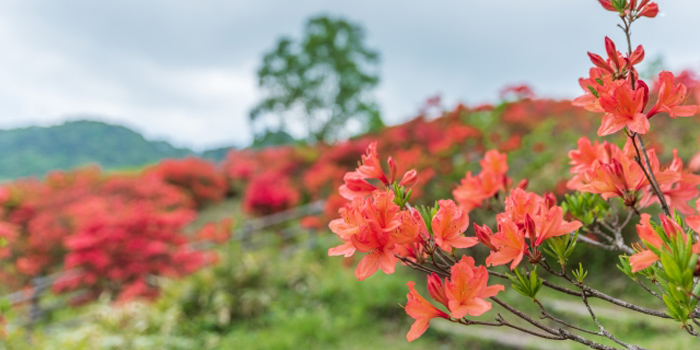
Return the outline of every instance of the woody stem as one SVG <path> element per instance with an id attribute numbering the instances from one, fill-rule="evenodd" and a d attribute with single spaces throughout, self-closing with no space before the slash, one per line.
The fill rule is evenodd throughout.
<path id="1" fill-rule="evenodd" d="M 632 139 L 633 145 L 637 154 L 635 160 L 642 169 L 645 176 L 649 182 L 655 195 L 658 199 L 664 213 L 666 215 L 670 217 L 671 215 L 668 205 L 664 197 L 657 180 L 653 172 L 652 167 L 647 152 L 640 134 L 633 132 L 628 136 Z"/>

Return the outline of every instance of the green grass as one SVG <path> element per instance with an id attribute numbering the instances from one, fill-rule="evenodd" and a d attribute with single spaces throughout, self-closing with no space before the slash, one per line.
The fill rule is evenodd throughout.
<path id="1" fill-rule="evenodd" d="M 216 248 L 222 260 L 218 266 L 206 268 L 182 280 L 158 279 L 163 291 L 161 298 L 151 303 L 136 302 L 120 305 L 109 304 L 108 298 L 80 308 L 67 308 L 50 314 L 51 321 L 39 326 L 31 335 L 32 343 L 26 343 L 29 335 L 20 329 L 10 331 L 10 349 L 71 349 L 82 350 L 111 349 L 331 349 L 348 350 L 365 349 L 585 349 L 576 343 L 542 340 L 503 328 L 466 327 L 435 319 L 429 330 L 418 340 L 408 344 L 405 337 L 412 321 L 399 304 L 405 303 L 407 291 L 405 284 L 408 280 L 416 281 L 420 292 L 426 297 L 423 275 L 400 265 L 392 276 L 378 273 L 362 282 L 356 280 L 353 272 L 359 258 L 346 264 L 341 257 L 327 257 L 327 249 L 339 242 L 328 231 L 313 238 L 290 223 L 285 229 L 299 230 L 298 238 L 282 239 L 278 232 L 282 227 L 254 234 L 248 242 L 235 242 Z M 604 326 L 622 340 L 649 348 L 683 349 L 697 347 L 697 340 L 682 332 L 674 321 L 643 316 L 592 298 L 592 304 Z M 621 273 L 609 268 L 592 272 L 588 282 L 604 291 L 611 290 L 618 297 L 660 310 L 664 307 L 656 300 L 641 293 L 633 282 L 620 279 Z M 579 298 L 555 293 L 545 288 L 538 297 L 554 315 L 592 330 L 596 329 Z M 505 283 L 507 291 L 499 297 L 537 317 L 538 309 L 532 301 L 514 292 L 507 281 L 492 279 L 491 283 Z M 234 201 L 207 210 L 207 220 L 216 220 L 237 207 Z M 516 318 L 495 305 L 493 310 L 478 319 L 491 321 L 499 312 L 511 322 Z M 615 343 L 593 336 L 594 340 L 610 345 Z"/>

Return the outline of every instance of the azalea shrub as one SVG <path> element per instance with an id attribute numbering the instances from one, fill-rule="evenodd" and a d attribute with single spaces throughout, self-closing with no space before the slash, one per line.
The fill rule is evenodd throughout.
<path id="1" fill-rule="evenodd" d="M 219 202 L 224 199 L 228 188 L 224 176 L 218 170 L 214 164 L 206 160 L 193 157 L 189 157 L 184 159 L 171 159 L 165 160 L 157 164 L 152 170 L 152 175 L 160 177 L 168 183 L 178 187 L 187 192 L 189 196 L 193 199 L 198 208 L 200 208 L 207 204 Z"/>
<path id="2" fill-rule="evenodd" d="M 185 229 L 196 216 L 197 196 L 165 181 L 162 177 L 146 173 L 135 175 L 103 174 L 98 168 L 90 167 L 69 172 L 53 172 L 43 181 L 27 179 L 6 184 L 0 190 L 0 204 L 2 208 L 0 219 L 0 235 L 3 239 L 2 253 L 2 285 L 7 292 L 30 287 L 32 278 L 67 272 L 66 278 L 59 278 L 54 286 L 55 292 L 66 292 L 78 289 L 87 291 L 82 300 L 90 300 L 105 291 L 122 300 L 137 297 L 154 297 L 159 291 L 149 280 L 156 276 L 178 277 L 191 273 L 214 259 L 210 253 L 191 249 L 192 239 L 222 241 L 230 236 L 231 222 L 218 226 L 207 225 L 192 236 L 185 235 Z"/>
<path id="3" fill-rule="evenodd" d="M 655 144 L 654 128 L 672 127 L 677 118 L 696 116 L 700 111 L 687 75 L 661 71 L 652 85 L 641 79 L 636 67 L 646 56 L 643 46 L 631 46 L 631 26 L 642 18 L 655 18 L 660 8 L 648 0 L 598 0 L 604 9 L 615 13 L 626 38 L 622 52 L 610 38 L 604 40 L 605 55 L 588 54 L 593 65 L 588 76 L 580 79 L 583 95 L 573 101 L 578 116 L 584 116 L 599 137 L 610 135 L 609 142 L 582 136 L 568 155 L 568 175 L 544 192 L 531 191 L 531 181 L 514 167 L 520 159 L 515 157 L 525 134 L 513 132 L 504 142 L 500 134 L 483 135 L 499 146 L 486 152 L 452 189 L 451 198 L 423 204 L 414 202 L 412 195 L 428 185 L 420 180 L 421 172 L 401 165 L 397 157 L 381 158 L 382 145 L 370 142 L 354 171 L 345 172 L 338 194 L 347 200 L 329 226 L 342 243 L 328 251 L 329 256 L 361 256 L 354 273 L 361 282 L 378 272 L 393 274 L 399 264 L 425 274 L 425 279 L 407 282 L 407 299 L 403 304 L 407 315 L 415 321 L 406 334 L 408 342 L 418 339 L 428 328 L 431 320 L 437 318 L 468 327 L 509 328 L 545 339 L 576 342 L 594 349 L 642 349 L 642 345 L 629 343 L 624 334 L 612 334 L 591 305 L 591 298 L 637 313 L 641 317 L 659 318 L 678 323 L 678 331 L 700 339 L 700 264 L 697 257 L 700 252 L 700 177 L 686 168 L 676 148 L 670 160 L 659 159 L 663 148 Z M 617 298 L 588 284 L 589 261 L 572 262 L 573 254 L 582 250 L 604 250 L 618 256 L 618 264 L 598 273 L 617 271 L 649 298 L 663 302 L 665 311 Z M 577 298 L 592 321 L 581 324 L 553 312 L 551 303 L 542 293 L 543 289 Z M 524 128 L 534 122 L 525 108 L 538 108 L 537 101 L 504 106 L 503 118 Z M 536 311 L 500 297 L 509 288 L 522 295 L 522 302 L 536 305 Z M 504 90 L 504 95 L 529 100 L 533 93 L 522 86 Z M 636 231 L 636 238 L 624 234 L 629 227 Z M 440 142 L 433 145 L 435 153 L 442 149 Z M 489 252 L 485 258 L 479 257 L 478 250 Z M 566 163 L 565 158 L 550 161 Z"/>
<path id="4" fill-rule="evenodd" d="M 247 187 L 243 199 L 243 208 L 245 212 L 253 215 L 262 216 L 289 209 L 296 206 L 299 202 L 300 198 L 299 192 L 291 183 L 290 179 L 279 172 L 269 171 L 254 178 Z"/>

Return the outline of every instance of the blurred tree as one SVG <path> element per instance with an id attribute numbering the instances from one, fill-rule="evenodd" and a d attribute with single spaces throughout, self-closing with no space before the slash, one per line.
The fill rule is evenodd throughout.
<path id="1" fill-rule="evenodd" d="M 640 78 L 647 80 L 656 80 L 659 73 L 663 71 L 668 69 L 663 55 L 659 53 L 655 58 L 649 59 L 645 62 L 642 69 L 640 69 L 639 74 Z"/>
<path id="2" fill-rule="evenodd" d="M 297 141 L 288 133 L 284 131 L 280 130 L 277 131 L 265 130 L 266 131 L 256 136 L 250 148 L 262 148 L 272 146 L 277 146 L 295 144 Z"/>
<path id="3" fill-rule="evenodd" d="M 377 66 L 379 61 L 379 53 L 364 46 L 364 29 L 343 19 L 320 16 L 309 20 L 305 27 L 303 40 L 299 43 L 287 38 L 281 38 L 274 49 L 264 56 L 262 66 L 258 71 L 259 84 L 266 96 L 249 114 L 254 127 L 256 123 L 264 125 L 264 132 L 269 132 L 269 121 L 275 122 L 280 131 L 295 131 L 301 126 L 310 142 L 327 141 L 350 135 L 350 129 L 360 132 L 375 130 L 383 126 L 378 108 L 368 92 L 378 84 Z"/>

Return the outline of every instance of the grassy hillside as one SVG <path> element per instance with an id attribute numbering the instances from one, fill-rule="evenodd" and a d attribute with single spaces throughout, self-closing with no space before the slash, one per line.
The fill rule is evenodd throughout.
<path id="1" fill-rule="evenodd" d="M 5 180 L 28 176 L 41 176 L 54 169 L 69 169 L 93 163 L 98 164 L 105 169 L 136 167 L 155 162 L 163 158 L 178 158 L 195 153 L 188 149 L 175 147 L 164 141 L 148 141 L 140 134 L 128 128 L 96 121 L 79 120 L 48 127 L 32 127 L 4 130 L 0 130 L 0 179 Z"/>

